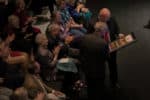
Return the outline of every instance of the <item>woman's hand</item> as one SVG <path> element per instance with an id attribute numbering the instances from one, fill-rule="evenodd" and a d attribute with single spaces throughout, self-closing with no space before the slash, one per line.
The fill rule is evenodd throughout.
<path id="1" fill-rule="evenodd" d="M 118 35 L 120 39 L 125 37 L 126 36 L 122 33 L 121 33 Z"/>
<path id="2" fill-rule="evenodd" d="M 52 93 L 53 94 L 58 97 L 64 97 L 65 95 L 65 94 L 59 91 L 53 90 Z"/>
<path id="3" fill-rule="evenodd" d="M 58 55 L 60 51 L 61 47 L 61 45 L 60 47 L 59 45 L 55 47 L 53 51 L 54 56 L 55 55 Z"/>

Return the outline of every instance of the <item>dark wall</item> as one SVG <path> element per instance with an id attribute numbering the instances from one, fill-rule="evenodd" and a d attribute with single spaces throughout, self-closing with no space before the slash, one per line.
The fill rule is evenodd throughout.
<path id="1" fill-rule="evenodd" d="M 138 42 L 126 48 L 119 51 L 118 54 L 118 59 L 119 69 L 118 67 L 119 74 L 119 78 L 121 87 L 127 92 L 129 96 L 136 96 L 136 100 L 137 98 L 140 100 L 150 100 L 150 53 L 150 29 L 144 29 L 143 26 L 148 23 L 148 20 L 150 20 L 150 0 L 102 0 L 87 0 L 87 5 L 94 13 L 96 17 L 98 15 L 96 15 L 100 8 L 105 7 L 106 7 L 110 8 L 113 14 L 117 20 L 120 27 L 121 32 L 124 33 L 134 32 L 136 37 L 137 37 Z"/>

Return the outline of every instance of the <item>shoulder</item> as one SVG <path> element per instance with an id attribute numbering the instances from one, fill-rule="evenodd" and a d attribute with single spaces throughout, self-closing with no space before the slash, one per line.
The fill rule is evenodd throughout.
<path id="1" fill-rule="evenodd" d="M 117 23 L 116 18 L 115 17 L 111 17 L 108 22 L 109 23 Z"/>

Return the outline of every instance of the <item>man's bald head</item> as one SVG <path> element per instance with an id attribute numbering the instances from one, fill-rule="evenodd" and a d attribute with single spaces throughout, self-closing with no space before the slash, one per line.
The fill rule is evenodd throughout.
<path id="1" fill-rule="evenodd" d="M 110 19 L 111 15 L 111 13 L 109 9 L 107 8 L 102 8 L 101 10 L 100 8 L 99 15 L 99 20 L 105 22 L 106 22 Z"/>

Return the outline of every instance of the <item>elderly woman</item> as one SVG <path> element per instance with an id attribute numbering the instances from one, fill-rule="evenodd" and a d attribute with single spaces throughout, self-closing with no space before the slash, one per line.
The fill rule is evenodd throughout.
<path id="1" fill-rule="evenodd" d="M 70 30 L 70 25 L 68 24 L 63 24 L 61 19 L 61 15 L 59 11 L 55 11 L 54 13 L 53 11 L 52 24 L 56 24 L 59 25 L 60 29 L 60 33 L 59 31 L 60 34 L 59 34 L 61 41 L 63 41 L 68 44 L 74 40 L 75 36 L 72 36 L 69 30 Z"/>
<path id="2" fill-rule="evenodd" d="M 59 44 L 61 41 L 60 36 L 60 32 L 61 28 L 60 25 L 53 23 L 55 24 L 51 24 L 47 27 L 46 34 L 48 41 L 48 48 L 49 50 L 53 50 L 58 44 L 59 46 Z"/>
<path id="3" fill-rule="evenodd" d="M 60 46 L 55 47 L 52 51 L 53 51 L 52 53 L 50 50 L 49 51 L 47 46 L 48 44 L 48 40 L 45 34 L 39 34 L 36 36 L 36 40 L 35 40 L 38 46 L 37 54 L 36 59 L 39 63 L 41 67 L 41 75 L 42 79 L 46 81 L 53 80 L 55 79 L 55 75 L 56 69 L 55 64 L 56 66 L 58 55 L 60 50 Z"/>
<path id="4" fill-rule="evenodd" d="M 54 27 L 55 26 L 59 26 L 59 31 L 60 29 L 59 34 L 59 36 L 61 40 L 62 41 L 63 41 L 68 44 L 69 44 L 74 41 L 76 41 L 76 39 L 77 39 L 82 35 L 76 34 L 74 34 L 74 31 L 72 34 L 71 30 L 72 30 L 71 26 L 69 22 L 65 24 L 62 22 L 62 19 L 60 11 L 55 11 L 54 13 L 53 11 L 52 21 L 52 25 L 49 26 L 49 30 L 51 26 Z M 77 31 L 79 30 L 76 29 L 72 29 Z M 49 31 L 51 34 L 50 30 Z"/>
<path id="5" fill-rule="evenodd" d="M 30 16 L 29 15 L 26 10 L 25 7 L 26 9 L 26 5 L 24 0 L 16 0 L 15 5 L 16 9 L 15 7 L 15 12 L 13 14 L 17 16 L 18 16 L 18 17 L 20 21 L 20 26 L 21 28 L 30 23 L 31 21 L 32 23 L 32 17 Z"/>

